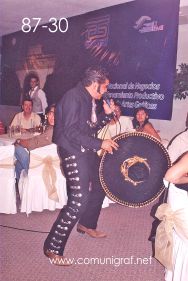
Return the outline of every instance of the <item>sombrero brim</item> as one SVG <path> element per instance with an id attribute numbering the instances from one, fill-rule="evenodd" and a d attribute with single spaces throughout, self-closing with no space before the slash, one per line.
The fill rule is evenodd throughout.
<path id="1" fill-rule="evenodd" d="M 144 206 L 154 201 L 164 191 L 163 178 L 167 170 L 171 165 L 170 159 L 167 151 L 160 141 L 150 135 L 143 133 L 124 133 L 114 138 L 114 139 L 119 145 L 119 149 L 111 154 L 105 152 L 101 159 L 99 173 L 101 183 L 104 190 L 108 197 L 114 201 L 120 204 L 131 207 L 139 207 Z M 134 185 L 134 181 L 127 181 L 121 171 L 122 164 L 127 159 L 131 159 L 134 157 L 139 157 L 139 159 L 146 159 L 149 170 L 149 176 L 144 180 Z"/>

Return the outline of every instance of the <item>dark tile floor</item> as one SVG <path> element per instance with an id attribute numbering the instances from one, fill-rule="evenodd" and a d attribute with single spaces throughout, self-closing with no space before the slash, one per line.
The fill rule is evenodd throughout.
<path id="1" fill-rule="evenodd" d="M 66 257 L 74 259 L 74 264 L 69 267 L 60 267 L 51 265 L 49 261 L 43 254 L 42 248 L 44 240 L 47 234 L 41 233 L 24 231 L 0 227 L 0 235 L 1 239 L 0 248 L 0 259 L 1 271 L 0 279 L 3 281 L 164 281 L 164 269 L 152 256 L 152 248 L 151 243 L 147 240 L 150 232 L 151 224 L 153 219 L 150 215 L 152 205 L 137 209 L 124 207 L 117 204 L 111 204 L 109 207 L 102 210 L 98 227 L 108 233 L 108 237 L 104 239 L 96 239 L 77 233 L 75 229 L 73 231 L 68 242 L 65 252 Z M 11 215 L 0 214 L 0 223 L 4 225 L 48 232 L 59 211 L 52 212 L 48 211 L 40 213 L 33 212 L 29 217 L 22 213 Z"/>

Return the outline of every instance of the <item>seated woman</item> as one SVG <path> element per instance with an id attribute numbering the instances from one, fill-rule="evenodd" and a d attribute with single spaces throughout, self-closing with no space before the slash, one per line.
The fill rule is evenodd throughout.
<path id="1" fill-rule="evenodd" d="M 168 204 L 164 204 L 160 205 L 156 213 L 156 217 L 162 221 L 159 225 L 157 229 L 155 245 L 155 257 L 164 265 L 166 269 L 165 280 L 168 281 L 183 281 L 187 280 L 188 274 L 188 192 L 188 150 L 175 162 L 173 166 L 169 168 L 165 175 L 164 182 L 166 187 L 169 187 L 168 196 Z"/>
<path id="2" fill-rule="evenodd" d="M 161 139 L 159 135 L 156 130 L 155 130 L 153 126 L 149 121 L 149 117 L 147 109 L 143 107 L 140 107 L 135 110 L 134 117 L 132 121 L 134 129 L 136 129 L 137 132 L 143 132 L 148 134 L 156 138 L 161 141 Z"/>

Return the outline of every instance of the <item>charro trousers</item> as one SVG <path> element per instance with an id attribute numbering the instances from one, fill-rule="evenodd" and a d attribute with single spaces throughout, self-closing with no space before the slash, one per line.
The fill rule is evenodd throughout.
<path id="1" fill-rule="evenodd" d="M 79 158 L 74 155 L 67 153 L 60 148 L 59 149 L 59 154 L 62 161 L 62 165 L 63 169 L 67 182 L 68 201 L 67 204 L 60 212 L 50 231 L 44 244 L 44 253 L 47 249 L 50 251 L 58 255 L 63 255 L 64 249 L 69 236 L 74 226 L 78 222 L 88 228 L 96 229 L 97 223 L 100 213 L 105 194 L 100 184 L 99 177 L 99 159 L 96 153 L 92 152 L 84 152 Z"/>

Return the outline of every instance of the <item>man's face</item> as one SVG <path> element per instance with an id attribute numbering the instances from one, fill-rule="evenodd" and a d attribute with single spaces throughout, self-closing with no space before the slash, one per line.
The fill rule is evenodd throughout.
<path id="1" fill-rule="evenodd" d="M 36 78 L 31 78 L 30 82 L 30 86 L 33 90 L 38 84 L 38 82 Z"/>
<path id="2" fill-rule="evenodd" d="M 101 99 L 103 94 L 106 92 L 107 92 L 108 87 L 109 83 L 109 81 L 107 78 L 106 81 L 102 84 L 97 83 L 99 82 L 94 82 L 93 85 L 92 97 L 96 99 Z"/>
<path id="3" fill-rule="evenodd" d="M 53 106 L 53 109 L 52 107 L 48 113 L 47 118 L 49 125 L 54 126 L 55 119 L 54 118 L 54 113 L 55 109 Z"/>
<path id="4" fill-rule="evenodd" d="M 22 104 L 22 108 L 24 112 L 24 113 L 29 114 L 32 112 L 32 107 L 33 109 L 32 102 L 30 101 L 24 101 L 23 106 Z"/>

